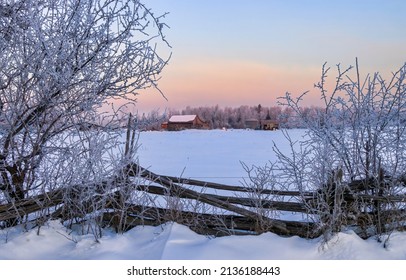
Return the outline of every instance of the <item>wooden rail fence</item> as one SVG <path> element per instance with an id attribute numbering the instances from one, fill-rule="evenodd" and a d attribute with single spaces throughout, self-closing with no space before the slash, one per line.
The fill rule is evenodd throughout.
<path id="1" fill-rule="evenodd" d="M 123 172 L 128 178 L 124 180 L 113 180 L 101 184 L 116 184 L 103 203 L 94 204 L 91 197 L 89 201 L 83 200 L 78 203 L 84 204 L 88 203 L 87 211 L 101 213 L 101 218 L 104 224 L 124 230 L 140 225 L 157 225 L 170 221 L 174 221 L 188 226 L 198 233 L 216 236 L 258 234 L 265 232 L 271 232 L 284 236 L 297 236 L 309 238 L 314 238 L 322 234 L 320 226 L 309 219 L 302 221 L 293 221 L 277 219 L 263 213 L 273 213 L 273 211 L 283 211 L 299 213 L 310 216 L 315 216 L 318 211 L 311 211 L 312 204 L 316 208 L 318 192 L 304 192 L 281 190 L 271 190 L 267 189 L 257 190 L 239 186 L 234 186 L 177 177 L 158 175 L 136 164 L 129 164 Z M 57 218 L 66 220 L 76 214 L 67 213 L 66 189 L 62 188 L 41 194 L 13 203 L 0 204 L 0 221 L 9 221 L 15 219 L 29 219 L 30 215 L 40 212 L 46 212 L 46 218 Z M 157 197 L 190 200 L 218 209 L 221 213 L 195 211 L 190 209 L 184 209 L 142 204 L 130 201 L 123 201 L 123 195 L 120 184 L 125 184 L 126 189 L 136 192 L 144 193 Z M 361 199 L 373 202 L 392 203 L 404 203 L 406 199 L 405 195 L 393 196 L 385 195 L 355 194 L 347 191 L 342 194 L 345 201 L 349 203 Z M 368 184 L 368 182 L 360 180 L 349 184 L 349 189 L 357 189 Z M 399 219 L 406 219 L 404 212 L 400 209 L 398 215 Z M 249 194 L 265 195 L 265 199 L 255 198 Z M 132 178 L 143 178 L 143 184 L 137 183 Z M 212 194 L 218 190 L 229 195 Z M 195 191 L 196 187 L 201 187 L 206 191 Z M 86 218 L 86 213 L 82 213 L 82 218 Z M 80 190 L 80 185 L 73 189 Z"/>

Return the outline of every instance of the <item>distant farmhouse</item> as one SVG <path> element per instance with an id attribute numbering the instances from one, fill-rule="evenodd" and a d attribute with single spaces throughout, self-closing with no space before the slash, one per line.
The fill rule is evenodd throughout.
<path id="1" fill-rule="evenodd" d="M 169 121 L 162 124 L 162 129 L 166 129 L 170 131 L 176 131 L 188 129 L 210 129 L 209 124 L 205 122 L 196 115 L 173 115 L 169 120 Z"/>
<path id="2" fill-rule="evenodd" d="M 260 120 L 260 121 L 256 119 L 247 119 L 245 122 L 245 127 L 249 129 L 264 130 L 275 130 L 279 129 L 279 123 L 275 121 L 269 120 Z"/>

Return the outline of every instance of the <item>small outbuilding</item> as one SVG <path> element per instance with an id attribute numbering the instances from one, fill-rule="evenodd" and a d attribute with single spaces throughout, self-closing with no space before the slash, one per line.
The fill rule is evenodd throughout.
<path id="1" fill-rule="evenodd" d="M 170 131 L 177 131 L 187 129 L 209 129 L 209 124 L 207 123 L 201 119 L 196 115 L 173 115 L 169 120 L 166 125 L 167 129 Z"/>
<path id="2" fill-rule="evenodd" d="M 168 122 L 163 122 L 161 125 L 161 129 L 166 130 L 168 130 Z"/>
<path id="3" fill-rule="evenodd" d="M 256 119 L 252 119 L 254 118 L 245 120 L 245 127 L 248 129 L 259 129 L 259 121 Z"/>
<path id="4" fill-rule="evenodd" d="M 269 120 L 261 120 L 261 130 L 275 130 L 279 129 L 279 123 L 275 121 Z"/>
<path id="5" fill-rule="evenodd" d="M 245 126 L 247 129 L 264 130 L 275 130 L 279 129 L 279 123 L 275 121 L 271 120 L 259 120 L 252 118 L 254 119 L 247 119 L 245 122 Z"/>

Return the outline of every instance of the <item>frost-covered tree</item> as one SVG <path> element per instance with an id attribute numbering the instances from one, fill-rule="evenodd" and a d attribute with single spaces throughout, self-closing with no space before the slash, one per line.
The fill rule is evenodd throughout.
<path id="1" fill-rule="evenodd" d="M 400 196 L 405 194 L 406 176 L 406 64 L 386 79 L 378 73 L 369 74 L 362 79 L 357 62 L 355 67 L 350 67 L 344 70 L 337 64 L 337 78 L 331 82 L 328 78 L 329 68 L 323 65 L 321 79 L 315 86 L 323 102 L 323 107 L 310 112 L 301 106 L 302 102 L 306 97 L 307 92 L 297 98 L 288 93 L 281 99 L 283 104 L 295 113 L 297 123 L 306 129 L 306 134 L 303 140 L 296 142 L 290 141 L 293 152 L 289 155 L 283 154 L 276 148 L 279 159 L 279 167 L 285 171 L 280 179 L 285 185 L 294 186 L 301 191 L 318 191 L 318 205 L 308 205 L 312 212 L 318 214 L 324 233 L 339 232 L 343 226 L 354 224 L 364 229 L 363 236 L 385 233 L 398 226 L 399 219 L 395 215 L 402 212 L 396 210 L 405 208 Z"/>
<path id="2" fill-rule="evenodd" d="M 0 7 L 0 201 L 15 202 L 26 198 L 32 194 L 58 187 L 62 184 L 70 185 L 103 177 L 112 170 L 113 162 L 106 162 L 105 153 L 108 148 L 117 144 L 117 139 L 110 134 L 99 130 L 113 119 L 102 116 L 102 108 L 106 103 L 120 99 L 135 103 L 138 90 L 150 87 L 157 87 L 157 80 L 168 59 L 162 59 L 156 49 L 168 45 L 162 32 L 165 25 L 161 20 L 163 16 L 156 16 L 143 4 L 137 0 L 1 0 Z"/>

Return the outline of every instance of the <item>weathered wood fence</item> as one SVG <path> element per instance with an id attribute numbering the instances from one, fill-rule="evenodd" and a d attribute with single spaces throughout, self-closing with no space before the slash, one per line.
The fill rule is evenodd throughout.
<path id="1" fill-rule="evenodd" d="M 77 203 L 89 204 L 86 211 L 100 214 L 100 218 L 104 225 L 115 227 L 119 230 L 126 230 L 139 225 L 157 225 L 170 221 L 174 221 L 188 226 L 193 230 L 201 234 L 212 235 L 216 236 L 258 234 L 265 232 L 272 232 L 284 236 L 297 236 L 309 238 L 313 238 L 321 235 L 323 230 L 318 223 L 314 223 L 311 219 L 300 221 L 291 221 L 278 219 L 264 213 L 271 213 L 281 211 L 300 213 L 314 217 L 319 212 L 311 210 L 317 206 L 321 193 L 263 189 L 259 190 L 240 186 L 233 186 L 190 179 L 158 175 L 135 164 L 130 164 L 123 173 L 128 178 L 101 183 L 100 190 L 104 184 L 115 184 L 104 202 L 95 204 L 93 198 L 81 200 Z M 15 219 L 28 219 L 31 214 L 40 212 L 46 214 L 40 215 L 41 219 L 56 218 L 64 220 L 76 215 L 68 212 L 70 208 L 66 206 L 66 189 L 57 189 L 22 200 L 14 203 L 0 204 L 0 221 L 9 221 Z M 140 204 L 124 198 L 121 184 L 125 184 L 125 189 L 167 199 L 189 200 L 202 204 L 221 211 L 214 212 L 176 207 Z M 368 201 L 372 203 L 405 203 L 406 196 L 375 195 L 355 193 L 350 189 L 364 188 L 369 182 L 360 180 L 351 183 L 340 195 L 347 205 L 359 200 Z M 401 208 L 397 214 L 398 221 L 406 221 L 406 216 Z M 143 178 L 142 184 L 131 178 Z M 226 195 L 212 194 L 217 191 L 228 194 Z M 196 187 L 201 187 L 205 191 L 195 191 Z M 86 213 L 81 213 L 82 218 L 86 218 Z M 81 186 L 73 189 L 80 191 Z M 381 215 L 386 215 L 383 209 Z M 365 211 L 365 215 L 372 214 Z M 200 209 L 208 209 L 206 206 Z"/>

